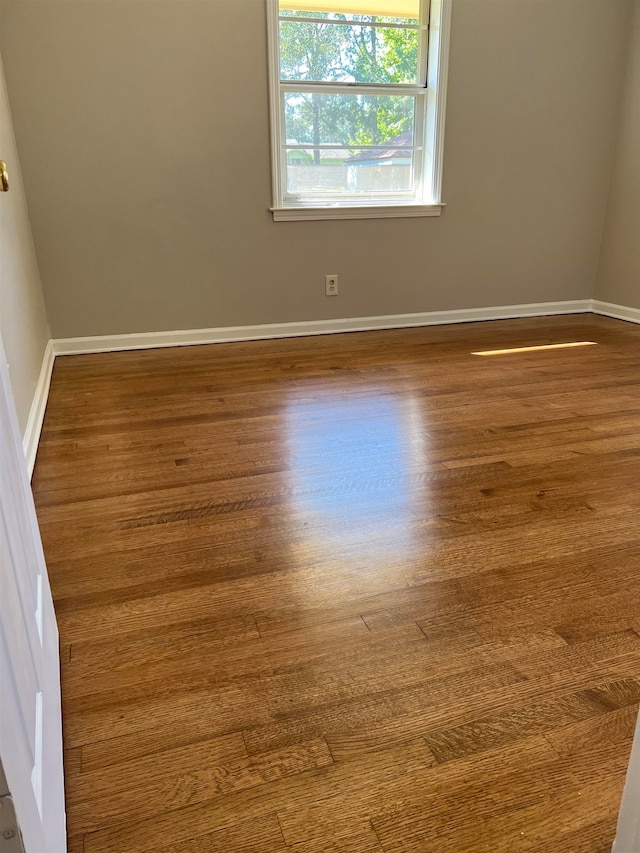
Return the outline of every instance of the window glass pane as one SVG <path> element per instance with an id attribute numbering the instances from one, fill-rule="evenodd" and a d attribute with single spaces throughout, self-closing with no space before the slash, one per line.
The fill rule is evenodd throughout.
<path id="1" fill-rule="evenodd" d="M 287 194 L 320 194 L 332 196 L 359 194 L 395 194 L 412 192 L 414 184 L 414 151 L 397 147 L 384 150 L 374 149 L 286 149 Z"/>
<path id="2" fill-rule="evenodd" d="M 378 145 L 404 147 L 413 146 L 416 104 L 416 96 L 365 95 L 288 92 L 284 94 L 286 137 L 287 144 L 310 145 L 314 147 L 322 145 L 338 145 L 347 148 L 359 148 L 370 145 Z"/>
<path id="3" fill-rule="evenodd" d="M 401 83 L 415 84 L 418 79 L 418 56 L 419 34 L 417 29 L 406 29 L 349 24 L 308 22 L 298 20 L 280 21 L 280 65 L 281 79 L 321 82 Z"/>

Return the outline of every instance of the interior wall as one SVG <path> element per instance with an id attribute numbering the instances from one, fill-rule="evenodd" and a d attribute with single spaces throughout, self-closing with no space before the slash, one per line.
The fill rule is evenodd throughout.
<path id="1" fill-rule="evenodd" d="M 1 59 L 0 60 L 0 158 L 6 162 L 10 181 L 9 193 L 0 193 L 0 331 L 10 372 L 12 386 L 20 427 L 24 434 L 42 364 L 45 349 L 50 337 L 40 283 L 39 271 L 34 248 L 13 131 Z"/>
<path id="2" fill-rule="evenodd" d="M 635 0 L 630 31 L 617 142 L 597 280 L 596 297 L 601 300 L 619 305 L 640 309 L 640 0 Z"/>
<path id="3" fill-rule="evenodd" d="M 48 310 L 54 337 L 95 335 L 351 317 L 588 298 L 593 294 L 614 136 L 629 0 L 454 0 L 444 174 L 445 211 L 440 218 L 424 219 L 274 223 L 271 218 L 265 0 L 4 0 L 2 46 Z M 340 275 L 340 296 L 325 298 L 324 275 Z"/>

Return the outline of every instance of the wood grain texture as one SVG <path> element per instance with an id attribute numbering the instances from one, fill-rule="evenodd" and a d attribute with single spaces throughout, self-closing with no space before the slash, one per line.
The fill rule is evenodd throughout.
<path id="1" fill-rule="evenodd" d="M 461 853 L 529 851 L 537 853 L 602 853 L 610 849 L 640 695 L 640 329 L 630 324 L 587 315 L 58 358 L 33 483 L 60 628 L 70 850 L 88 853 Z M 594 340 L 595 346 L 474 357 L 472 351 Z"/>

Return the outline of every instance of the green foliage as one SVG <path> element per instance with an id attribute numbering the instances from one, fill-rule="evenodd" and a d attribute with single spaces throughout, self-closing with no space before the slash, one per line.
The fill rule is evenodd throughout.
<path id="1" fill-rule="evenodd" d="M 417 30 L 395 29 L 382 29 L 386 50 L 381 60 L 388 79 L 392 82 L 416 82 L 417 74 L 419 42 Z"/>
<path id="2" fill-rule="evenodd" d="M 333 24 L 328 20 L 347 20 L 345 16 L 314 12 L 314 16 L 328 22 L 306 22 L 302 16 L 280 23 L 281 79 L 332 82 L 391 83 L 416 83 L 418 56 L 418 31 L 410 29 L 377 28 L 366 25 L 380 19 L 372 16 L 355 16 L 355 25 Z M 285 100 L 286 135 L 300 144 L 340 143 L 350 150 L 365 145 L 384 144 L 400 134 L 413 129 L 413 98 L 405 96 L 380 96 L 348 94 L 300 93 L 288 94 Z M 315 162 L 320 164 L 320 153 L 315 152 Z"/>

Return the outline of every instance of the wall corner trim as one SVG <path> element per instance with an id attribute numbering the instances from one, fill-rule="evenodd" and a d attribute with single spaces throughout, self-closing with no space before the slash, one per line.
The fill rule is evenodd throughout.
<path id="1" fill-rule="evenodd" d="M 40 372 L 23 437 L 23 448 L 30 479 L 33 474 L 40 436 L 43 424 L 48 398 L 55 357 L 54 341 L 50 340 L 45 349 Z"/>
<path id="2" fill-rule="evenodd" d="M 52 344 L 55 355 L 69 355 L 152 348 L 267 339 L 413 327 L 576 313 L 588 313 L 591 309 L 591 299 L 515 305 L 376 316 L 293 322 L 216 328 L 55 339 Z"/>
<path id="3" fill-rule="evenodd" d="M 613 318 L 635 323 L 640 324 L 640 309 L 615 304 L 593 299 L 591 310 L 593 313 L 602 315 Z"/>

